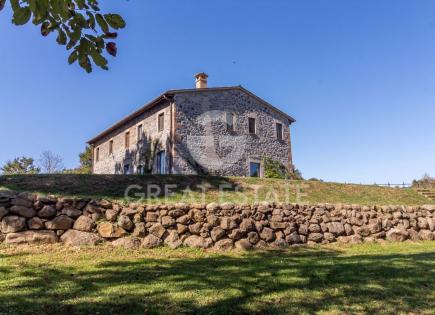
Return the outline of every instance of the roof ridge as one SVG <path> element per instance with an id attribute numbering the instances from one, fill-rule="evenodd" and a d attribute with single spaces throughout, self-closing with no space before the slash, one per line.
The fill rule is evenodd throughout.
<path id="1" fill-rule="evenodd" d="M 193 88 L 189 89 L 177 89 L 168 90 L 159 96 L 129 115 L 119 121 L 87 142 L 88 144 L 92 144 L 104 137 L 111 132 L 115 130 L 158 104 L 162 101 L 166 100 L 168 96 L 178 94 L 176 93 L 201 92 L 206 92 L 224 90 L 229 90 L 236 89 L 241 91 L 247 94 L 276 112 L 284 116 L 289 120 L 290 124 L 296 122 L 295 119 L 271 104 L 245 88 L 241 85 L 236 86 L 206 88 L 202 89 Z"/>

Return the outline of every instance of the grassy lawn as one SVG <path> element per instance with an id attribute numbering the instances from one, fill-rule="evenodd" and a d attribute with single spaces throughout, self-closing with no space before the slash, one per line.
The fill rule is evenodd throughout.
<path id="1" fill-rule="evenodd" d="M 139 176 L 107 175 L 36 175 L 34 176 L 0 176 L 0 188 L 41 193 L 123 200 L 127 188 L 132 185 L 140 187 L 132 190 L 130 195 L 132 198 L 136 194 L 147 194 L 149 185 L 158 185 L 163 193 L 164 191 L 163 185 L 174 185 L 170 190 L 174 194 L 167 198 L 161 196 L 157 198 L 143 200 L 147 203 L 158 202 L 174 203 L 179 201 L 191 203 L 200 202 L 221 202 L 252 203 L 258 201 L 296 202 L 319 203 L 340 203 L 370 205 L 387 205 L 391 204 L 410 205 L 416 205 L 431 204 L 430 200 L 420 195 L 413 189 L 388 188 L 375 186 L 328 183 L 317 181 L 288 181 L 276 179 L 242 178 L 231 177 L 227 178 L 218 177 L 182 176 Z M 204 188 L 198 186 L 207 187 L 205 194 L 202 193 Z M 149 192 L 156 192 L 153 187 Z"/>
<path id="2" fill-rule="evenodd" d="M 59 246 L 47 247 L 10 247 L 0 246 L 0 314 L 152 314 L 156 313 L 175 314 L 185 313 L 206 314 L 240 313 L 303 314 L 432 314 L 435 307 L 435 241 L 424 243 L 368 244 L 349 246 L 340 246 L 302 248 L 285 251 L 238 253 L 227 254 L 198 251 L 190 249 L 169 250 L 164 248 L 153 250 L 128 251 L 106 247 L 70 249 Z"/>

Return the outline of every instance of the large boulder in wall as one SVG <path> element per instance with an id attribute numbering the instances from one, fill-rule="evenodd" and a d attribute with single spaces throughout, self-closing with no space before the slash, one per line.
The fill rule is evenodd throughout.
<path id="1" fill-rule="evenodd" d="M 11 233 L 6 235 L 5 244 L 52 244 L 58 242 L 58 237 L 54 231 L 23 231 L 25 232 Z"/>
<path id="2" fill-rule="evenodd" d="M 9 233 L 14 233 L 19 232 L 26 229 L 26 219 L 22 217 L 16 216 L 7 216 L 2 219 L 2 220 L 0 229 L 2 233 L 6 234 Z"/>
<path id="3" fill-rule="evenodd" d="M 61 236 L 61 240 L 65 245 L 70 246 L 94 246 L 103 242 L 104 242 L 104 239 L 100 237 L 100 236 L 94 233 L 85 232 L 71 229 L 67 231 Z"/>

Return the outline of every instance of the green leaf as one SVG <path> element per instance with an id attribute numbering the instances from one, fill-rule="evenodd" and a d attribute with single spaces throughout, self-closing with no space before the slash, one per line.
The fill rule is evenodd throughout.
<path id="1" fill-rule="evenodd" d="M 95 29 L 96 23 L 94 15 L 90 12 L 86 12 L 86 15 L 87 13 L 89 19 L 88 19 L 87 23 L 88 23 L 89 28 L 94 29 Z"/>
<path id="2" fill-rule="evenodd" d="M 68 59 L 68 63 L 71 65 L 72 64 L 76 61 L 77 61 L 78 57 L 78 53 L 77 51 L 73 51 L 70 55 Z"/>
<path id="3" fill-rule="evenodd" d="M 53 0 L 57 2 L 57 6 L 59 7 L 59 13 L 62 19 L 67 20 L 70 16 L 70 12 L 68 9 L 68 4 L 63 0 Z"/>
<path id="4" fill-rule="evenodd" d="M 85 0 L 76 0 L 77 5 L 79 9 L 83 9 L 88 6 L 85 4 Z"/>
<path id="5" fill-rule="evenodd" d="M 6 0 L 0 0 L 0 12 L 5 6 Z"/>
<path id="6" fill-rule="evenodd" d="M 120 15 L 116 14 L 105 14 L 104 16 L 107 22 L 112 28 L 117 29 L 124 28 L 126 25 L 125 21 L 123 19 Z"/>
<path id="7" fill-rule="evenodd" d="M 77 42 L 72 40 L 70 40 L 67 45 L 66 48 L 68 50 L 69 50 L 77 44 Z"/>
<path id="8" fill-rule="evenodd" d="M 103 69 L 108 69 L 108 63 L 104 51 L 113 56 L 117 56 L 117 48 L 114 42 L 106 43 L 106 39 L 112 39 L 117 38 L 118 34 L 115 30 L 123 28 L 127 25 L 124 20 L 119 14 L 102 14 L 98 6 L 99 0 L 9 0 L 10 6 L 13 12 L 12 22 L 17 25 L 23 25 L 27 23 L 32 19 L 33 24 L 38 25 L 43 36 L 47 36 L 52 32 L 57 31 L 56 38 L 56 42 L 61 45 L 66 45 L 66 49 L 70 51 L 68 62 L 72 64 L 78 61 L 81 67 L 90 73 L 95 65 Z M 8 0 L 0 0 L 0 10 L 4 9 Z"/>
<path id="9" fill-rule="evenodd" d="M 41 35 L 43 36 L 47 36 L 50 32 L 49 27 L 50 23 L 48 22 L 44 22 L 41 26 Z"/>
<path id="10" fill-rule="evenodd" d="M 94 36 L 89 34 L 85 34 L 85 37 L 94 42 L 98 41 L 97 40 L 97 37 Z"/>
<path id="11" fill-rule="evenodd" d="M 82 32 L 80 27 L 75 27 L 74 26 L 73 31 L 70 35 L 70 39 L 74 41 L 78 41 L 81 38 Z"/>
<path id="12" fill-rule="evenodd" d="M 29 7 L 25 7 L 23 8 L 16 8 L 14 11 L 12 22 L 16 25 L 22 25 L 26 24 L 29 20 L 31 16 L 31 12 Z"/>
<path id="13" fill-rule="evenodd" d="M 94 46 L 94 45 L 92 42 L 85 38 L 82 38 L 80 41 L 79 45 L 77 48 L 80 54 L 89 54 L 91 50 Z"/>
<path id="14" fill-rule="evenodd" d="M 42 23 L 47 20 L 47 18 L 51 15 L 48 13 L 49 7 L 49 5 L 48 0 L 29 0 L 29 2 L 30 8 L 33 14 L 33 24 L 38 25 Z"/>
<path id="15" fill-rule="evenodd" d="M 84 54 L 80 55 L 79 56 L 79 63 L 82 68 L 86 70 L 87 73 L 91 73 L 92 71 L 92 66 L 89 58 L 88 55 L 82 55 Z"/>
<path id="16" fill-rule="evenodd" d="M 58 32 L 57 43 L 60 45 L 66 45 L 67 39 L 67 37 L 64 31 L 60 28 L 59 27 Z"/>
<path id="17" fill-rule="evenodd" d="M 31 12 L 35 13 L 36 10 L 37 12 L 37 0 L 29 0 L 26 2 L 28 2 L 30 10 L 31 10 Z"/>
<path id="18" fill-rule="evenodd" d="M 76 25 L 81 26 L 79 27 L 84 28 L 88 26 L 87 24 L 87 20 L 85 18 L 82 14 L 79 13 L 74 16 L 73 21 L 74 21 Z"/>
<path id="19" fill-rule="evenodd" d="M 98 37 L 95 43 L 96 43 L 97 48 L 101 50 L 104 49 L 105 45 L 104 39 L 102 37 Z"/>
<path id="20" fill-rule="evenodd" d="M 89 3 L 89 4 L 94 11 L 100 11 L 100 9 L 97 5 L 97 3 L 95 0 L 93 3 Z"/>
<path id="21" fill-rule="evenodd" d="M 101 54 L 96 51 L 92 51 L 91 56 L 95 64 L 105 70 L 108 70 L 107 64 L 108 64 L 107 58 L 106 60 Z"/>
<path id="22" fill-rule="evenodd" d="M 112 39 L 117 38 L 117 35 L 119 35 L 115 32 L 108 32 L 104 34 L 103 37 L 104 38 Z"/>
<path id="23" fill-rule="evenodd" d="M 96 18 L 97 22 L 99 25 L 101 29 L 104 33 L 109 32 L 109 27 L 103 16 L 100 14 L 96 14 Z"/>

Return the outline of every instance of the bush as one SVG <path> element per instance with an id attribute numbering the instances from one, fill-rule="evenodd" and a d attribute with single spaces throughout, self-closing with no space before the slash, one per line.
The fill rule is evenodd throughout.
<path id="1" fill-rule="evenodd" d="M 415 188 L 435 188 L 435 178 L 431 177 L 429 174 L 425 174 L 420 180 L 414 180 L 412 186 Z"/>
<path id="2" fill-rule="evenodd" d="M 303 180 L 301 172 L 297 169 L 292 169 L 294 170 L 289 171 L 287 167 L 285 166 L 280 162 L 272 159 L 268 157 L 263 158 L 264 164 L 264 174 L 266 178 L 286 179 Z"/>

